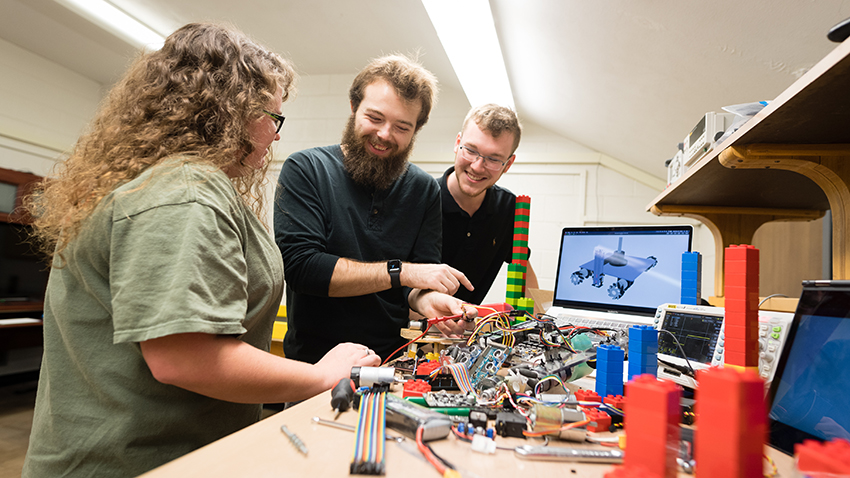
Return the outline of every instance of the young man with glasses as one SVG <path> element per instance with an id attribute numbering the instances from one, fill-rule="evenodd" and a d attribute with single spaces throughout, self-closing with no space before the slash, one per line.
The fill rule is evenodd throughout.
<path id="1" fill-rule="evenodd" d="M 479 304 L 484 300 L 503 263 L 510 263 L 512 255 L 513 227 L 516 196 L 506 189 L 495 185 L 497 180 L 512 167 L 521 135 L 521 125 L 512 109 L 492 104 L 472 108 L 465 118 L 461 132 L 456 137 L 454 166 L 448 169 L 440 180 L 442 205 L 442 261 L 463 272 L 476 288 L 472 291 L 459 288 L 454 296 L 467 302 Z M 537 278 L 529 262 L 527 287 L 538 288 Z"/>
<path id="2" fill-rule="evenodd" d="M 463 312 L 461 301 L 451 296 L 459 286 L 473 288 L 464 274 L 440 262 L 441 225 L 439 188 L 432 177 L 407 161 L 417 132 L 425 124 L 436 96 L 436 78 L 419 64 L 399 55 L 375 59 L 355 79 L 349 91 L 351 114 L 340 144 L 309 149 L 292 154 L 282 165 L 275 208 L 274 226 L 276 241 L 282 254 L 286 281 L 286 298 L 289 328 L 284 339 L 285 356 L 313 364 L 339 342 L 359 341 L 386 359 L 406 342 L 399 333 L 408 324 L 408 306 L 428 317 L 454 315 Z M 462 333 L 466 324 L 448 321 L 438 324 L 438 328 L 449 336 Z"/>

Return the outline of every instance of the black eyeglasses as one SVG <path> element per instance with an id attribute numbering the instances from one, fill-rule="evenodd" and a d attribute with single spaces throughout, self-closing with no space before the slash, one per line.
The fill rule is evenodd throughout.
<path id="1" fill-rule="evenodd" d="M 485 168 L 495 171 L 500 170 L 508 161 L 503 161 L 487 156 L 482 155 L 477 151 L 465 145 L 459 145 L 462 156 L 465 160 L 471 163 L 475 163 L 478 158 L 483 158 Z"/>
<path id="2" fill-rule="evenodd" d="M 269 116 L 275 121 L 276 125 L 276 134 L 279 133 L 280 129 L 281 129 L 285 119 L 284 115 L 280 115 L 263 109 L 263 113 L 267 114 Z"/>

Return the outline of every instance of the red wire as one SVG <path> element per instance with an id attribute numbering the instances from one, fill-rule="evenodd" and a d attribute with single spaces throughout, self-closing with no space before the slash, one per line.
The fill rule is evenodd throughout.
<path id="1" fill-rule="evenodd" d="M 382 362 L 381 366 L 385 365 L 394 355 L 404 348 L 417 341 L 423 337 L 427 333 L 430 328 L 430 324 L 422 334 L 411 340 L 397 349 L 387 356 L 387 358 Z"/>
<path id="2" fill-rule="evenodd" d="M 422 439 L 424 428 L 420 426 L 417 430 L 416 435 L 416 439 L 417 447 L 427 461 L 432 464 L 441 475 L 444 475 L 447 469 L 445 465 L 437 459 L 425 445 Z"/>
<path id="3" fill-rule="evenodd" d="M 455 316 L 445 316 L 443 317 L 433 318 L 427 319 L 428 326 L 422 334 L 411 340 L 397 349 L 387 356 L 387 358 L 382 362 L 382 366 L 386 364 L 394 355 L 404 348 L 424 337 L 430 329 L 433 324 L 449 320 L 454 320 L 460 317 Z M 463 314 L 457 314 L 460 315 L 465 315 Z M 464 303 L 463 305 L 468 305 Z"/>

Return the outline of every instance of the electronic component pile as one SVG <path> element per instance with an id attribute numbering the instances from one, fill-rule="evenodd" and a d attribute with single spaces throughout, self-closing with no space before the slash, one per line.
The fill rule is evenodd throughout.
<path id="1" fill-rule="evenodd" d="M 486 430 L 488 420 L 495 421 L 495 430 L 499 435 L 521 437 L 550 435 L 583 442 L 587 431 L 606 431 L 621 420 L 622 397 L 606 405 L 594 392 L 581 392 L 573 396 L 564 384 L 586 376 L 596 368 L 596 347 L 604 344 L 628 349 L 628 335 L 622 330 L 573 326 L 568 321 L 544 315 L 536 317 L 522 311 L 495 311 L 478 319 L 474 329 L 463 342 L 451 345 L 426 358 L 407 358 L 394 361 L 395 369 L 406 371 L 412 379 L 405 384 L 404 395 L 409 398 L 419 396 L 422 404 L 454 416 L 456 421 L 465 421 L 461 417 L 468 417 L 470 429 L 481 428 Z"/>

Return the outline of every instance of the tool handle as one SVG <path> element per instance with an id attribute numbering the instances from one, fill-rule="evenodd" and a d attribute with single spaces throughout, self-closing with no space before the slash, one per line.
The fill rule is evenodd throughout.
<path id="1" fill-rule="evenodd" d="M 331 392 L 332 397 L 331 400 L 331 405 L 333 409 L 342 412 L 348 410 L 354 395 L 354 386 L 353 381 L 349 378 L 342 378 L 333 388 Z"/>

